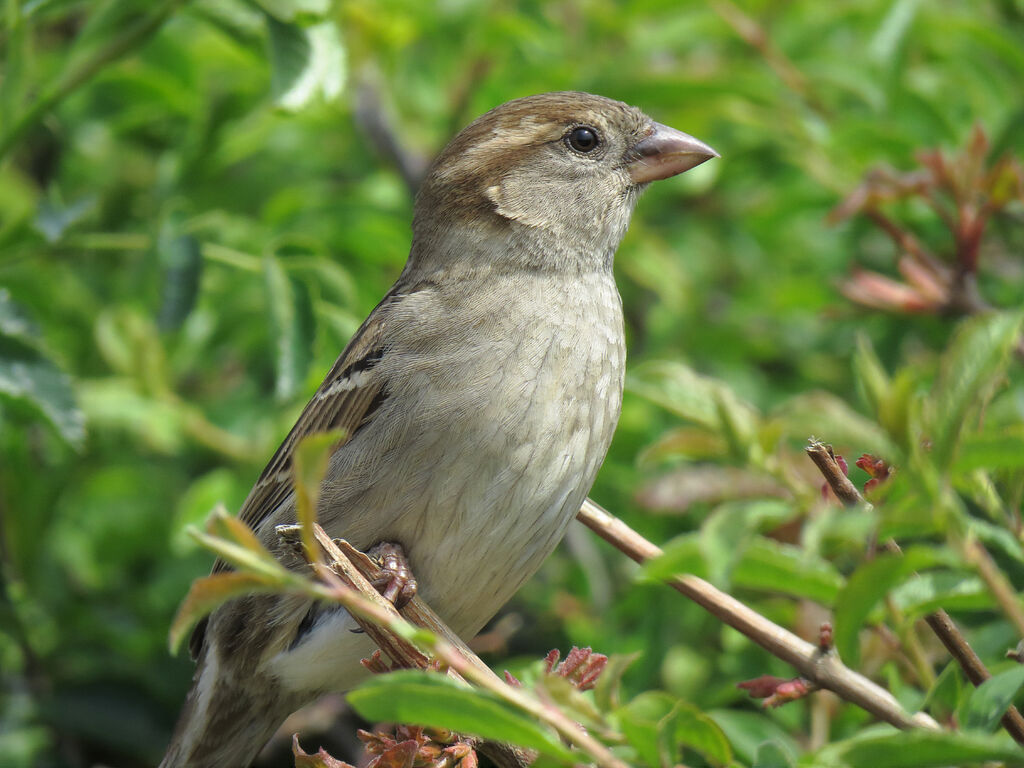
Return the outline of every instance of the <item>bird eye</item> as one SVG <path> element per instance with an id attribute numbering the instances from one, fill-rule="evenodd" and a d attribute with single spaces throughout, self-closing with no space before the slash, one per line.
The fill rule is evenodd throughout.
<path id="1" fill-rule="evenodd" d="M 596 131 L 592 128 L 584 126 L 574 128 L 567 136 L 566 140 L 569 146 L 576 151 L 583 153 L 588 153 L 597 147 L 599 143 L 599 139 Z"/>

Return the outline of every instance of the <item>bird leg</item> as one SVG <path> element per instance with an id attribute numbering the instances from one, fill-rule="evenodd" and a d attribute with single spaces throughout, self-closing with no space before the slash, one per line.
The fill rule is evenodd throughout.
<path id="1" fill-rule="evenodd" d="M 401 545 L 390 542 L 380 542 L 366 553 L 382 568 L 380 576 L 371 580 L 371 584 L 380 592 L 383 597 L 394 604 L 397 609 L 402 609 L 417 593 L 417 583 Z"/>

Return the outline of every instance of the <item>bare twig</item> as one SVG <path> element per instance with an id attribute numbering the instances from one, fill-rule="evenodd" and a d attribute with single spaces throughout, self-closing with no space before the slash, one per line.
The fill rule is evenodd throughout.
<path id="1" fill-rule="evenodd" d="M 984 664 L 970 646 L 949 615 L 944 610 L 940 609 L 925 616 L 925 621 L 958 664 L 973 685 L 978 686 L 992 676 Z M 812 440 L 806 450 L 838 498 L 848 507 L 867 503 L 856 487 L 842 471 L 835 459 L 831 446 Z M 972 560 L 990 588 L 1002 586 L 1002 598 L 1009 604 L 1003 606 L 1012 619 L 1014 613 L 1020 617 L 1020 607 L 1011 591 L 1007 596 L 1005 580 L 979 541 L 968 545 L 968 555 L 974 554 Z M 1024 745 L 1024 718 L 1014 705 L 1010 705 L 1001 720 L 1006 731 L 1020 744 Z M 885 545 L 888 552 L 901 555 L 902 551 L 895 541 L 889 540 Z M 1024 631 L 1024 616 L 1022 616 L 1020 629 Z M 993 589 L 994 595 L 999 590 Z"/>
<path id="2" fill-rule="evenodd" d="M 890 693 L 844 665 L 834 653 L 823 652 L 819 647 L 802 639 L 700 578 L 690 575 L 680 575 L 667 580 L 668 584 L 721 620 L 795 668 L 814 685 L 833 691 L 846 701 L 856 704 L 880 719 L 902 729 L 917 727 L 937 729 L 939 725 L 925 713 L 908 714 Z M 636 561 L 641 563 L 661 555 L 661 549 L 587 499 L 576 518 L 604 539 Z"/>
<path id="3" fill-rule="evenodd" d="M 378 89 L 374 84 L 372 75 L 365 72 L 358 85 L 356 92 L 355 119 L 362 133 L 380 154 L 394 165 L 402 177 L 411 195 L 415 195 L 428 169 L 429 161 L 425 156 L 409 149 L 400 138 L 382 102 Z"/>

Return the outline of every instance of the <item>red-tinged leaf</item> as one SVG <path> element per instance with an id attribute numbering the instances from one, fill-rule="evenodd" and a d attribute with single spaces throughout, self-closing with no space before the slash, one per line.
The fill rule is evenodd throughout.
<path id="1" fill-rule="evenodd" d="M 751 698 L 760 699 L 766 698 L 774 694 L 779 685 L 787 681 L 786 679 L 770 675 L 763 675 L 759 677 L 745 681 L 736 684 L 736 687 L 742 690 L 746 690 Z"/>
<path id="2" fill-rule="evenodd" d="M 172 654 L 176 652 L 182 640 L 202 618 L 229 600 L 247 594 L 280 590 L 280 583 L 264 575 L 245 572 L 224 572 L 195 580 L 180 607 L 172 623 L 169 635 L 169 644 Z"/>
<path id="3" fill-rule="evenodd" d="M 370 762 L 367 768 L 412 768 L 420 745 L 414 740 L 406 740 L 395 744 Z"/>
<path id="4" fill-rule="evenodd" d="M 299 744 L 298 738 L 298 734 L 293 734 L 292 746 L 292 750 L 295 762 L 295 768 L 355 768 L 349 764 L 335 758 L 329 754 L 321 747 L 315 755 L 310 755 L 304 752 Z"/>
<path id="5" fill-rule="evenodd" d="M 775 693 L 764 700 L 763 705 L 767 708 L 776 708 L 785 704 L 805 697 L 813 690 L 810 683 L 806 679 L 800 678 L 796 678 L 783 682 L 776 687 Z"/>
<path id="6" fill-rule="evenodd" d="M 850 300 L 868 307 L 888 311 L 915 313 L 927 313 L 935 310 L 938 306 L 914 288 L 875 272 L 857 269 L 851 277 L 840 285 L 841 292 Z"/>

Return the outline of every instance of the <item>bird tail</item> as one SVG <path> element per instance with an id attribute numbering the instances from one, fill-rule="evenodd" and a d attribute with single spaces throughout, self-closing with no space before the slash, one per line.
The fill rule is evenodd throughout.
<path id="1" fill-rule="evenodd" d="M 299 703 L 284 695 L 275 681 L 265 676 L 232 669 L 228 675 L 221 668 L 215 648 L 208 647 L 203 652 L 190 690 L 168 748 L 159 768 L 242 768 L 250 764 L 286 717 Z"/>

